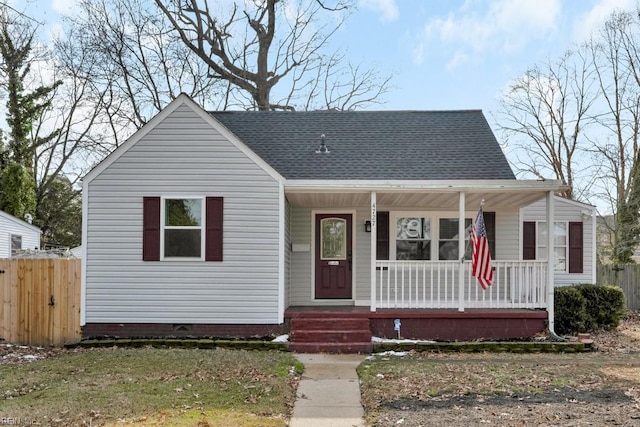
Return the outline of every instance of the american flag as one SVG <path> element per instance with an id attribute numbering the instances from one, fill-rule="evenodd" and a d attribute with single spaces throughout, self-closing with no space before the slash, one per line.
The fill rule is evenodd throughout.
<path id="1" fill-rule="evenodd" d="M 494 276 L 491 264 L 491 259 L 487 235 L 484 220 L 482 208 L 480 208 L 472 228 L 471 239 L 472 247 L 473 251 L 472 256 L 472 276 L 476 277 L 477 281 L 483 289 L 487 289 L 493 282 Z"/>

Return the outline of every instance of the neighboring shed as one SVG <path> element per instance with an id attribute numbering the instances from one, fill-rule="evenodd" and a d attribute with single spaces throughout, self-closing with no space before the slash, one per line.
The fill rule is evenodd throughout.
<path id="1" fill-rule="evenodd" d="M 0 258 L 10 258 L 15 255 L 16 251 L 27 249 L 40 249 L 40 242 L 41 230 L 37 227 L 29 223 L 15 217 L 3 211 L 0 211 Z"/>

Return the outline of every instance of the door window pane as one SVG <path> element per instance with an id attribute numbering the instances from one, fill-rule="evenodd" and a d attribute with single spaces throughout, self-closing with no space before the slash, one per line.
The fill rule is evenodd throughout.
<path id="1" fill-rule="evenodd" d="M 326 218 L 321 220 L 320 224 L 321 230 L 321 260 L 342 260 L 346 259 L 346 251 L 347 231 L 346 220 L 339 218 Z"/>

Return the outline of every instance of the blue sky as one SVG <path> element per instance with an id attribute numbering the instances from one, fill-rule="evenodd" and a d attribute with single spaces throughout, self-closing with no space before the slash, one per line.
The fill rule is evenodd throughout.
<path id="1" fill-rule="evenodd" d="M 347 30 L 350 54 L 367 62 L 376 61 L 382 68 L 396 70 L 395 88 L 384 108 L 395 109 L 483 109 L 488 116 L 496 107 L 496 100 L 511 80 L 521 75 L 535 63 L 559 56 L 574 43 L 585 40 L 593 29 L 598 27 L 615 8 L 632 9 L 636 2 L 632 0 L 471 0 L 462 1 L 442 0 L 360 0 L 360 11 L 352 17 Z"/>
<path id="2" fill-rule="evenodd" d="M 395 72 L 392 90 L 385 96 L 387 103 L 371 108 L 382 109 L 483 109 L 489 119 L 496 106 L 501 92 L 511 80 L 521 75 L 535 63 L 559 56 L 574 43 L 583 40 L 616 8 L 629 9 L 635 7 L 635 0 L 356 0 L 359 6 L 334 39 L 335 48 L 347 51 L 350 58 L 367 66 L 378 68 L 384 73 Z M 44 21 L 48 32 L 59 26 L 59 14 L 73 9 L 73 0 L 8 0 L 15 8 Z"/>

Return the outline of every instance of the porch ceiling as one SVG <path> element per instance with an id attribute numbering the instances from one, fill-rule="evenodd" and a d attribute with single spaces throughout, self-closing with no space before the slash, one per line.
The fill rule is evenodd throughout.
<path id="1" fill-rule="evenodd" d="M 457 210 L 459 197 L 458 192 L 385 192 L 377 191 L 377 204 L 379 208 L 419 208 L 443 210 Z M 341 192 L 337 190 L 330 192 L 287 192 L 287 199 L 294 205 L 305 207 L 316 208 L 370 207 L 370 192 Z M 481 200 L 485 199 L 485 210 L 511 209 L 518 208 L 528 205 L 545 196 L 546 191 L 521 191 L 485 192 L 465 192 L 466 210 L 476 210 L 480 205 Z"/>

